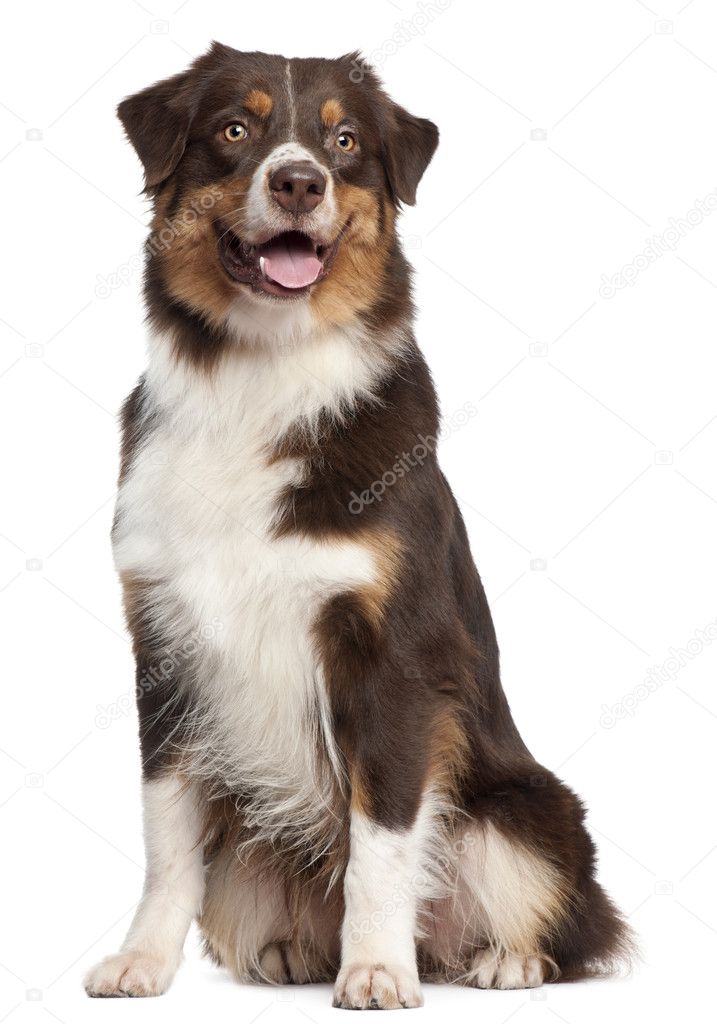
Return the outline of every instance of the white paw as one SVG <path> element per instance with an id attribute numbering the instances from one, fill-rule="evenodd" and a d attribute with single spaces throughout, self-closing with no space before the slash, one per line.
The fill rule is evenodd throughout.
<path id="1" fill-rule="evenodd" d="M 473 960 L 472 983 L 480 988 L 517 989 L 539 987 L 544 979 L 543 965 L 538 957 L 520 957 L 514 954 L 496 955 L 492 950 L 480 950 Z"/>
<path id="2" fill-rule="evenodd" d="M 84 979 L 84 988 L 90 997 L 146 997 L 162 995 L 169 987 L 178 966 L 175 962 L 170 963 L 161 957 L 136 951 L 127 951 L 106 958 L 91 969 Z"/>
<path id="3" fill-rule="evenodd" d="M 416 1007 L 424 1005 L 417 972 L 415 967 L 407 968 L 381 964 L 351 964 L 341 968 L 335 984 L 333 1006 L 349 1009 L 390 1009 Z"/>

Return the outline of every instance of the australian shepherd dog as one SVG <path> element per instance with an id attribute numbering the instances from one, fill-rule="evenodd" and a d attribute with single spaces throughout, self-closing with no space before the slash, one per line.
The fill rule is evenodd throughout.
<path id="1" fill-rule="evenodd" d="M 122 950 L 90 970 L 84 985 L 91 996 L 150 996 L 165 993 L 178 967 L 189 924 L 196 919 L 209 955 L 242 982 L 333 982 L 336 1007 L 414 1008 L 422 1003 L 421 979 L 508 990 L 605 973 L 630 953 L 627 926 L 595 879 L 595 852 L 575 793 L 534 760 L 517 731 L 501 683 L 494 627 L 459 509 L 435 457 L 440 418 L 432 379 L 414 337 L 411 275 L 395 227 L 401 204 L 410 204 L 438 143 L 437 126 L 394 103 L 356 53 L 336 59 L 289 59 L 215 44 L 185 71 L 123 100 L 118 115 L 141 161 L 154 214 L 146 251 L 145 293 L 150 333 L 148 367 L 123 409 L 123 443 L 113 542 L 136 659 L 147 867 L 143 894 Z"/>

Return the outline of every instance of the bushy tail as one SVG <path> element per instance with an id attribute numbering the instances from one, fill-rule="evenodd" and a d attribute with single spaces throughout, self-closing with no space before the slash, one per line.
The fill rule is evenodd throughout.
<path id="1" fill-rule="evenodd" d="M 611 900 L 594 878 L 588 878 L 580 896 L 561 923 L 559 931 L 551 943 L 551 955 L 559 969 L 559 976 L 556 980 L 569 981 L 629 972 L 639 957 L 636 935 Z"/>

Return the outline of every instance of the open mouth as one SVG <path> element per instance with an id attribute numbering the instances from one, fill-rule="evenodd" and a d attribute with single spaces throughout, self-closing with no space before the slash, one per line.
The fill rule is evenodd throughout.
<path id="1" fill-rule="evenodd" d="M 327 273 L 334 256 L 336 243 L 324 244 L 304 233 L 296 231 L 283 232 L 260 244 L 248 244 L 232 231 L 217 223 L 218 249 L 220 261 L 226 272 L 234 281 L 249 285 L 256 290 L 279 297 L 289 298 L 303 295 Z"/>

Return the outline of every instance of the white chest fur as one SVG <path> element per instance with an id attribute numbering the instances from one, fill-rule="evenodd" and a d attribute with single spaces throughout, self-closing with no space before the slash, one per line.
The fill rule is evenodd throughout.
<path id="1" fill-rule="evenodd" d="M 313 540 L 296 534 L 277 538 L 273 529 L 287 485 L 300 482 L 305 469 L 299 460 L 270 460 L 272 443 L 300 418 L 310 430 L 323 409 L 339 416 L 342 408 L 369 390 L 377 377 L 353 339 L 342 334 L 281 354 L 256 353 L 232 357 L 211 380 L 171 360 L 166 339 L 156 339 L 146 383 L 153 420 L 121 486 L 118 499 L 115 556 L 118 571 L 153 582 L 152 614 L 158 633 L 171 644 L 193 642 L 190 762 L 193 770 L 230 792 L 248 793 L 247 812 L 259 835 L 267 840 L 293 829 L 304 837 L 323 828 L 336 763 L 328 721 L 326 696 L 311 631 L 320 606 L 333 594 L 373 582 L 375 569 L 370 549 L 357 543 Z M 187 685 L 179 665 L 176 686 Z"/>

